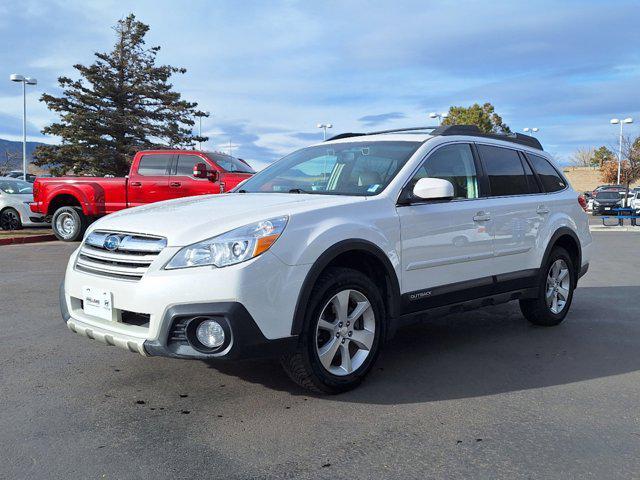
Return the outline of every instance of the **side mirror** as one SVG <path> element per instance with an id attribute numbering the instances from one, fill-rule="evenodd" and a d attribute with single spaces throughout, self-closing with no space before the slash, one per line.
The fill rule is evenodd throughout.
<path id="1" fill-rule="evenodd" d="M 447 180 L 436 178 L 422 178 L 418 180 L 413 188 L 413 195 L 420 199 L 426 200 L 445 199 L 449 199 L 454 197 L 454 188 L 451 182 Z"/>
<path id="2" fill-rule="evenodd" d="M 211 169 L 207 171 L 207 177 L 209 180 L 210 181 L 214 183 L 218 181 L 220 176 L 218 171 Z"/>
<path id="3" fill-rule="evenodd" d="M 196 178 L 207 178 L 207 165 L 204 163 L 196 163 L 193 168 L 193 176 Z"/>

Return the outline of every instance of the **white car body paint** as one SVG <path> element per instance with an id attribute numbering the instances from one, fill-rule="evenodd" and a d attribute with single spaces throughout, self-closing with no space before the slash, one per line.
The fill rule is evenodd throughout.
<path id="1" fill-rule="evenodd" d="M 499 274 L 539 268 L 550 240 L 558 228 L 565 227 L 576 233 L 582 248 L 582 267 L 588 263 L 591 240 L 587 216 L 577 202 L 577 193 L 569 187 L 559 192 L 505 197 L 494 197 L 398 207 L 397 201 L 401 191 L 423 160 L 438 146 L 454 143 L 485 143 L 533 153 L 551 159 L 545 152 L 509 142 L 461 136 L 436 136 L 407 134 L 367 135 L 366 142 L 403 141 L 424 141 L 381 194 L 368 197 L 281 193 L 236 193 L 177 199 L 125 210 L 102 218 L 91 225 L 87 234 L 95 230 L 166 237 L 167 244 L 138 282 L 82 272 L 74 268 L 81 246 L 71 257 L 65 274 L 64 299 L 70 315 L 68 326 L 79 333 L 144 354 L 143 341 L 148 340 L 162 341 L 162 318 L 172 306 L 208 302 L 238 302 L 245 306 L 266 338 L 272 340 L 290 336 L 295 309 L 305 280 L 316 260 L 331 247 L 343 241 L 358 239 L 372 243 L 386 255 L 393 267 L 402 294 Z M 222 268 L 208 266 L 171 270 L 162 268 L 182 248 L 251 223 L 284 215 L 289 217 L 283 234 L 267 252 L 249 261 Z M 99 319 L 85 314 L 81 307 L 82 289 L 87 286 L 112 292 L 114 309 L 150 314 L 148 328 Z M 325 143 L 347 143 L 363 139 L 346 138 Z M 482 212 L 489 213 L 489 219 L 477 221 L 473 218 Z"/>

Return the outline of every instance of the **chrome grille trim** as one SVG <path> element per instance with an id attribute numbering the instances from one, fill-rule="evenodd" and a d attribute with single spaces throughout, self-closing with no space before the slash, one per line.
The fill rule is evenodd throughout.
<path id="1" fill-rule="evenodd" d="M 83 243 L 78 254 L 74 268 L 79 271 L 101 276 L 132 281 L 137 281 L 141 279 L 157 256 L 167 246 L 166 238 L 132 233 L 96 231 L 89 234 Z M 113 236 L 117 237 L 117 248 L 113 250 L 106 249 L 104 245 L 106 238 Z"/>

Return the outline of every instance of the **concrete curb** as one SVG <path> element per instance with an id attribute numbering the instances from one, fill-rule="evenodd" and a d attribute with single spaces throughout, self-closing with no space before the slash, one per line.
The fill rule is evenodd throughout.
<path id="1" fill-rule="evenodd" d="M 590 225 L 590 232 L 627 232 L 640 233 L 640 226 L 635 227 L 631 226 L 610 226 L 594 225 Z"/>
<path id="2" fill-rule="evenodd" d="M 21 237 L 0 238 L 0 246 L 6 245 L 36 243 L 50 241 L 54 241 L 58 239 L 52 234 L 45 234 L 43 235 L 36 235 Z"/>

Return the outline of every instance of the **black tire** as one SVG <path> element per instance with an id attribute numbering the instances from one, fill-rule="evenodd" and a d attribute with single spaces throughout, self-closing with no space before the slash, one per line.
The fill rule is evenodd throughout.
<path id="1" fill-rule="evenodd" d="M 0 227 L 3 230 L 19 230 L 23 227 L 20 216 L 17 210 L 13 208 L 7 208 L 0 213 Z"/>
<path id="2" fill-rule="evenodd" d="M 57 209 L 54 214 L 52 220 L 52 231 L 59 240 L 69 242 L 76 241 L 81 239 L 89 223 L 87 218 L 83 213 L 81 207 L 65 206 Z"/>
<path id="3" fill-rule="evenodd" d="M 535 325 L 544 326 L 555 326 L 562 322 L 568 313 L 572 300 L 575 287 L 577 283 L 577 270 L 568 252 L 563 247 L 554 247 L 545 264 L 541 269 L 538 287 L 539 294 L 537 298 L 531 299 L 520 300 L 520 308 L 522 313 L 528 321 Z M 557 260 L 563 260 L 569 270 L 569 289 L 568 298 L 566 298 L 564 306 L 560 312 L 554 313 L 547 303 L 547 280 L 551 268 Z"/>
<path id="4" fill-rule="evenodd" d="M 318 393 L 335 394 L 350 390 L 358 386 L 374 364 L 383 343 L 386 331 L 385 307 L 378 287 L 367 276 L 356 270 L 338 267 L 331 267 L 321 274 L 313 289 L 308 302 L 303 329 L 297 349 L 292 353 L 282 357 L 281 364 L 291 379 L 302 387 Z M 321 314 L 327 303 L 338 293 L 347 289 L 352 289 L 364 295 L 371 305 L 375 319 L 374 340 L 367 356 L 363 363 L 350 374 L 337 376 L 331 373 L 322 365 L 318 355 L 316 329 Z"/>

